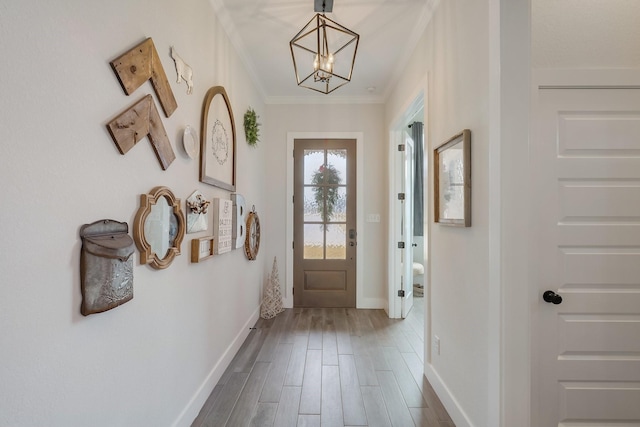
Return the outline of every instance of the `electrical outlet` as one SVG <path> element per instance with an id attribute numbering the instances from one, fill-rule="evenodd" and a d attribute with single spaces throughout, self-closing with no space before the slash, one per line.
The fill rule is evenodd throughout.
<path id="1" fill-rule="evenodd" d="M 436 355 L 440 355 L 440 349 L 441 351 L 440 342 L 440 338 L 436 335 L 434 335 L 433 340 L 433 351 Z"/>

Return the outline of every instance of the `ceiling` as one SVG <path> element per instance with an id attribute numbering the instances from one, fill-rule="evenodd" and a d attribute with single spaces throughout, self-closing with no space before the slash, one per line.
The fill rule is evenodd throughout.
<path id="1" fill-rule="evenodd" d="M 334 0 L 333 13 L 327 13 L 327 17 L 359 34 L 360 39 L 351 82 L 327 95 L 297 86 L 289 45 L 290 41 L 314 15 L 314 0 L 210 0 L 213 7 L 225 30 L 267 103 L 382 103 L 394 85 L 430 18 L 437 0 Z"/>

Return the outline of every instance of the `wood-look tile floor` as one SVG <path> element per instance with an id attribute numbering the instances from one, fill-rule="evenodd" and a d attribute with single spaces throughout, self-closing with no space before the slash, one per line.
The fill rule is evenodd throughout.
<path id="1" fill-rule="evenodd" d="M 383 310 L 331 309 L 288 309 L 273 319 L 258 321 L 194 421 L 191 427 L 240 427 L 244 426 L 303 427 L 346 427 L 355 426 L 386 427 L 454 427 L 453 422 L 423 375 L 423 322 L 422 299 L 418 298 L 410 315 L 406 320 L 389 319 Z"/>

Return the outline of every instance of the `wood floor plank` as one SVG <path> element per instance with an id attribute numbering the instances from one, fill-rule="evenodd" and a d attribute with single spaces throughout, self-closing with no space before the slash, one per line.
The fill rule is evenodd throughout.
<path id="1" fill-rule="evenodd" d="M 288 318 L 286 319 L 282 334 L 280 337 L 279 343 L 288 343 L 293 344 L 295 339 L 296 331 L 296 326 L 298 321 L 300 317 L 300 309 L 288 309 Z"/>
<path id="2" fill-rule="evenodd" d="M 297 427 L 320 427 L 320 415 L 300 415 L 299 414 L 298 419 Z"/>
<path id="3" fill-rule="evenodd" d="M 406 403 L 408 407 L 417 407 L 421 408 L 427 406 L 421 391 L 416 382 L 404 359 L 396 347 L 384 347 L 384 353 L 388 362 L 391 367 Z"/>
<path id="4" fill-rule="evenodd" d="M 307 349 L 308 341 L 308 333 L 305 335 L 298 335 L 296 336 L 291 355 L 284 380 L 284 386 L 302 386 L 303 380 Z"/>
<path id="5" fill-rule="evenodd" d="M 282 313 L 278 314 L 275 318 L 271 319 L 272 323 L 267 335 L 264 340 L 263 344 L 256 358 L 256 362 L 272 362 L 275 350 L 278 343 L 287 319 L 287 309 Z"/>
<path id="6" fill-rule="evenodd" d="M 389 319 L 386 315 L 383 310 L 373 310 L 369 313 L 371 322 L 375 329 L 379 344 L 384 347 L 390 347 L 395 345 L 393 338 L 389 330 L 389 324 L 395 320 L 393 319 Z"/>
<path id="7" fill-rule="evenodd" d="M 425 349 L 423 340 L 419 337 L 412 331 L 405 331 L 404 334 L 412 349 L 416 354 L 423 363 L 424 361 L 424 353 Z"/>
<path id="8" fill-rule="evenodd" d="M 259 398 L 259 402 L 279 402 L 284 382 L 284 378 L 287 370 L 293 346 L 293 344 L 285 343 L 279 343 L 276 347 L 273 360 L 271 363 L 271 367 Z"/>
<path id="9" fill-rule="evenodd" d="M 409 353 L 401 353 L 402 356 L 418 387 L 422 393 L 423 383 L 422 379 L 423 375 L 424 367 L 422 362 L 414 352 Z"/>
<path id="10" fill-rule="evenodd" d="M 403 397 L 399 386 L 396 380 L 394 373 L 390 371 L 379 371 L 377 373 L 380 386 L 386 405 L 389 417 L 394 427 L 403 427 L 413 425 L 413 420 Z"/>
<path id="11" fill-rule="evenodd" d="M 428 406 L 434 410 L 438 417 L 441 422 L 454 424 L 445 408 L 430 384 L 424 375 L 422 379 L 423 382 L 422 391 Z"/>
<path id="12" fill-rule="evenodd" d="M 322 372 L 322 350 L 311 349 L 307 351 L 306 361 L 302 389 L 299 414 L 320 414 L 321 406 Z"/>
<path id="13" fill-rule="evenodd" d="M 323 352 L 323 365 L 338 365 L 338 356 L 336 332 L 333 317 L 325 317 L 323 324 L 323 344 L 322 348 Z"/>
<path id="14" fill-rule="evenodd" d="M 334 315 L 336 334 L 337 346 L 338 354 L 353 354 L 350 330 L 349 327 L 346 313 L 346 309 L 335 309 Z"/>
<path id="15" fill-rule="evenodd" d="M 296 334 L 300 335 L 304 335 L 308 336 L 311 320 L 311 311 L 307 309 L 300 309 L 301 311 L 300 315 L 296 324 L 296 329 L 295 327 Z"/>
<path id="16" fill-rule="evenodd" d="M 361 390 L 369 427 L 391 427 L 391 423 L 384 399 L 381 390 L 379 386 L 362 386 Z"/>
<path id="17" fill-rule="evenodd" d="M 361 393 L 354 356 L 350 354 L 344 355 L 339 355 L 339 371 L 342 400 L 342 405 L 344 421 L 345 425 L 367 425 L 367 418 Z"/>
<path id="18" fill-rule="evenodd" d="M 234 357 L 232 361 L 219 380 L 218 384 L 225 384 L 232 373 L 242 372 L 249 373 L 251 370 L 261 349 L 267 334 L 263 329 L 257 329 L 251 331 L 241 346 L 238 352 Z"/>
<path id="19" fill-rule="evenodd" d="M 224 385 L 219 397 L 215 402 L 205 420 L 204 425 L 208 427 L 224 427 L 237 401 L 243 390 L 245 384 L 249 375 L 248 373 L 234 373 L 230 375 L 229 379 Z"/>
<path id="20" fill-rule="evenodd" d="M 347 308 L 346 311 L 346 316 L 350 335 L 355 336 L 361 336 L 360 324 L 358 318 L 358 313 L 357 315 L 358 310 L 354 308 Z"/>
<path id="21" fill-rule="evenodd" d="M 323 317 L 321 309 L 311 309 L 311 314 L 309 332 L 309 336 L 308 349 L 322 349 L 323 327 Z"/>
<path id="22" fill-rule="evenodd" d="M 191 427 L 200 427 L 205 425 L 205 421 L 208 415 L 212 409 L 215 402 L 220 396 L 224 387 L 223 385 L 216 385 L 203 406 L 199 414 L 196 418 L 192 423 Z"/>
<path id="23" fill-rule="evenodd" d="M 301 393 L 301 387 L 295 387 L 287 386 L 282 388 L 282 395 L 278 407 L 274 423 L 274 426 L 283 427 L 296 427 L 298 420 L 298 415 Z"/>
<path id="24" fill-rule="evenodd" d="M 322 372 L 321 408 L 320 416 L 321 420 L 321 427 L 344 427 L 343 419 L 342 398 L 340 383 L 339 367 L 331 365 L 322 365 Z"/>
<path id="25" fill-rule="evenodd" d="M 358 336 L 352 336 L 352 341 L 354 352 L 354 360 L 355 362 L 359 380 L 361 386 L 368 385 L 378 385 L 378 382 L 374 364 L 363 338 Z"/>
<path id="26" fill-rule="evenodd" d="M 253 417 L 249 425 L 251 427 L 274 427 L 274 421 L 278 405 L 277 403 L 259 402 L 256 407 Z"/>
<path id="27" fill-rule="evenodd" d="M 413 420 L 416 427 L 440 427 L 440 422 L 437 416 L 434 411 L 430 408 L 409 408 Z"/>
<path id="28" fill-rule="evenodd" d="M 227 422 L 227 426 L 237 426 L 248 425 L 252 418 L 261 392 L 269 372 L 271 362 L 256 362 L 251 372 Z"/>

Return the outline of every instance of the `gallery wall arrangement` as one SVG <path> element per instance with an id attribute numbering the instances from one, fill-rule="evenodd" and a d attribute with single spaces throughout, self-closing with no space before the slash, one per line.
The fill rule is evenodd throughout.
<path id="1" fill-rule="evenodd" d="M 133 255 L 137 246 L 140 256 L 140 263 L 159 270 L 168 268 L 181 252 L 181 244 L 186 234 L 201 233 L 209 230 L 210 217 L 214 217 L 212 234 L 191 239 L 190 250 L 190 262 L 194 264 L 242 248 L 248 260 L 256 260 L 260 244 L 260 222 L 254 206 L 251 212 L 247 212 L 245 199 L 241 194 L 232 193 L 229 198 L 209 198 L 199 190 L 195 190 L 185 199 L 184 211 L 180 200 L 167 186 L 156 186 L 149 193 L 140 195 L 140 203 L 133 222 L 133 238 L 128 235 L 128 223 L 106 219 L 82 226 L 80 232 L 82 243 L 81 261 L 82 315 L 105 312 L 125 303 L 133 298 Z M 208 90 L 203 100 L 200 141 L 193 127 L 186 125 L 182 134 L 182 144 L 186 155 L 193 160 L 200 156 L 200 182 L 232 192 L 236 189 L 236 137 L 235 122 L 229 98 L 223 86 L 214 86 Z M 119 152 L 124 155 L 145 137 L 149 139 L 162 169 L 166 171 L 176 157 L 152 95 L 148 93 L 107 123 L 107 129 Z M 109 63 L 125 94 L 130 95 L 149 80 L 165 115 L 168 119 L 178 107 L 152 38 L 147 38 Z M 176 66 L 176 83 L 186 82 L 188 95 L 193 94 L 193 70 L 180 56 L 172 45 L 168 51 Z M 259 124 L 254 110 L 249 107 L 244 117 L 245 136 L 249 146 L 255 146 L 259 139 Z"/>

